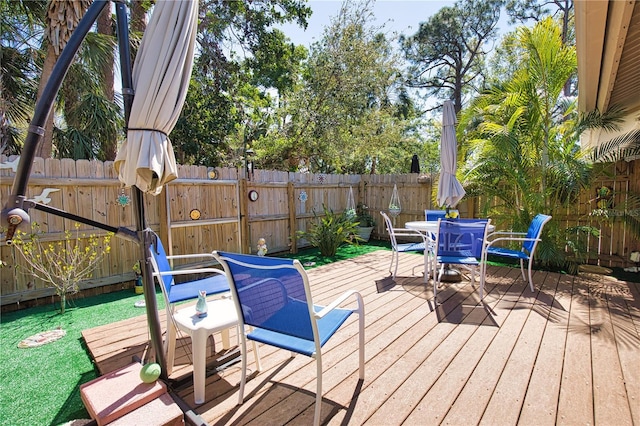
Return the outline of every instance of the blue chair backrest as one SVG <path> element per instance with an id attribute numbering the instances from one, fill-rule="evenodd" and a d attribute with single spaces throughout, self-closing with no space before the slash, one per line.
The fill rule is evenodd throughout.
<path id="1" fill-rule="evenodd" d="M 486 229 L 489 221 L 486 219 L 463 219 L 465 220 L 445 221 L 440 219 L 438 231 L 438 255 L 453 255 L 472 256 L 477 258 L 481 258 Z"/>
<path id="2" fill-rule="evenodd" d="M 537 214 L 532 221 L 526 234 L 526 238 L 530 238 L 535 239 L 539 238 L 542 231 L 543 227 L 552 217 L 547 215 L 541 214 Z M 530 255 L 537 242 L 534 241 L 523 241 L 523 247 L 527 252 Z"/>
<path id="3" fill-rule="evenodd" d="M 234 295 L 241 306 L 244 323 L 248 325 L 272 331 L 313 341 L 314 339 L 304 278 L 294 264 L 295 260 L 224 252 L 217 252 L 227 264 L 235 289 Z"/>
<path id="4" fill-rule="evenodd" d="M 446 211 L 447 210 L 425 210 L 425 220 L 428 221 L 436 221 L 439 219 L 445 219 Z"/>
<path id="5" fill-rule="evenodd" d="M 150 251 L 155 260 L 160 272 L 166 272 L 173 271 L 166 256 L 166 253 L 159 237 L 156 234 L 154 240 L 150 247 Z M 172 286 L 174 282 L 172 275 L 167 275 L 160 277 L 160 281 L 164 286 L 166 293 L 169 294 Z"/>
<path id="6" fill-rule="evenodd" d="M 490 219 L 474 218 L 461 218 L 457 219 L 447 219 L 448 221 L 452 221 L 460 223 L 484 223 L 488 224 L 489 220 Z"/>

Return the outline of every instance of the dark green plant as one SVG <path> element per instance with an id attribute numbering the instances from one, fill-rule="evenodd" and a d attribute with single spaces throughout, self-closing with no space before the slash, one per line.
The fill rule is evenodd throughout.
<path id="1" fill-rule="evenodd" d="M 593 226 L 585 225 L 577 225 L 566 229 L 566 243 L 569 250 L 573 255 L 565 257 L 565 266 L 570 274 L 577 274 L 578 268 L 581 264 L 586 264 L 590 258 L 590 254 L 587 250 L 588 246 L 588 242 L 590 238 L 600 238 L 600 233 L 599 229 Z"/>
<path id="2" fill-rule="evenodd" d="M 356 211 L 355 222 L 359 222 L 357 226 L 362 227 L 374 227 L 376 223 L 375 222 L 374 217 L 370 214 L 367 206 L 363 204 L 358 204 Z"/>
<path id="3" fill-rule="evenodd" d="M 360 239 L 356 233 L 356 228 L 359 223 L 354 221 L 344 212 L 339 214 L 335 213 L 330 209 L 323 205 L 324 214 L 320 216 L 313 210 L 315 220 L 311 225 L 309 231 L 298 231 L 298 238 L 304 238 L 314 247 L 318 248 L 323 256 L 331 257 L 335 256 L 338 248 L 344 244 L 352 244 L 356 242 Z"/>

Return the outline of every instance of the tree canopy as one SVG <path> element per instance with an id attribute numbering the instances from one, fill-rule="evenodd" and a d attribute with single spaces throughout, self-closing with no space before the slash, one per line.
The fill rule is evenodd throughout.
<path id="1" fill-rule="evenodd" d="M 456 112 L 462 110 L 464 94 L 473 94 L 481 85 L 487 44 L 495 39 L 497 35 L 496 29 L 503 0 L 462 0 L 449 7 L 445 7 L 421 24 L 416 34 L 402 38 L 402 46 L 410 65 L 407 72 L 409 84 L 414 87 L 426 89 L 427 96 L 435 96 L 439 99 L 453 99 Z"/>
<path id="2" fill-rule="evenodd" d="M 412 152 L 419 149 L 416 139 L 408 132 L 415 116 L 412 102 L 403 90 L 399 58 L 392 48 L 391 41 L 372 24 L 371 2 L 345 2 L 338 15 L 326 29 L 321 40 L 312 45 L 309 59 L 304 63 L 297 89 L 287 99 L 287 103 L 277 110 L 278 125 L 256 143 L 259 165 L 290 170 L 304 169 L 317 172 L 338 173 L 391 172 L 408 168 Z"/>

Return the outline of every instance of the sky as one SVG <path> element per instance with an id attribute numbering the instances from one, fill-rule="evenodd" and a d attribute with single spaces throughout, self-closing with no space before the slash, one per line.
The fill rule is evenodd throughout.
<path id="1" fill-rule="evenodd" d="M 417 32 L 420 23 L 425 21 L 442 7 L 455 5 L 455 1 L 432 0 L 378 0 L 374 3 L 373 12 L 375 19 L 374 26 L 380 26 L 384 25 L 384 29 L 392 33 L 411 35 Z M 313 13 L 309 20 L 306 31 L 294 24 L 289 24 L 279 27 L 295 44 L 301 44 L 309 47 L 312 43 L 321 39 L 325 27 L 329 26 L 332 18 L 338 15 L 342 2 L 337 0 L 310 0 L 307 5 L 312 9 Z"/>

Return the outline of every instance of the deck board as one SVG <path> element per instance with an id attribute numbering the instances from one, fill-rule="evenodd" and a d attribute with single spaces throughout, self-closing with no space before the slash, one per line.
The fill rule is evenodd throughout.
<path id="1" fill-rule="evenodd" d="M 560 314 L 551 316 L 551 308 L 546 319 L 541 344 L 537 351 L 537 356 L 519 417 L 519 423 L 523 425 L 555 425 L 557 416 L 557 403 L 559 396 L 563 358 L 566 339 L 566 332 L 569 316 Z M 560 275 L 553 302 L 558 306 L 566 306 L 570 301 L 570 294 L 566 291 L 571 282 L 570 277 Z"/>
<path id="2" fill-rule="evenodd" d="M 531 375 L 546 322 L 537 312 L 544 311 L 544 296 L 538 300 L 539 295 L 545 295 L 550 292 L 555 293 L 555 280 L 547 274 L 540 280 L 541 273 L 535 273 L 534 278 L 538 292 L 532 295 L 529 291 L 523 292 L 514 307 L 515 311 L 508 317 L 509 321 L 520 315 L 524 316 L 519 323 L 518 335 L 512 346 L 503 348 L 509 355 L 487 405 L 480 423 L 489 425 L 516 424 L 520 413 Z"/>
<path id="3" fill-rule="evenodd" d="M 596 290 L 589 300 L 591 327 L 592 372 L 594 380 L 594 409 L 595 422 L 600 424 L 611 419 L 615 419 L 622 424 L 631 424 L 631 416 L 629 403 L 616 344 L 617 341 L 612 322 L 612 315 L 622 319 L 621 307 L 615 305 L 609 301 L 607 286 L 595 284 Z M 640 367 L 640 362 L 635 364 Z"/>
<path id="4" fill-rule="evenodd" d="M 558 406 L 557 425 L 593 424 L 593 384 L 591 370 L 589 323 L 589 308 L 584 305 L 586 286 L 574 280 L 571 290 L 571 302 L 567 307 L 569 317 L 564 355 L 564 360 Z"/>
<path id="5" fill-rule="evenodd" d="M 479 361 L 452 405 L 443 420 L 443 424 L 476 424 L 480 422 L 495 387 L 509 358 L 510 349 L 514 346 L 526 317 L 521 309 L 513 309 L 522 292 L 527 291 L 524 286 L 515 287 L 513 283 L 520 273 L 514 269 L 509 271 L 501 270 L 504 274 L 501 282 L 508 286 L 506 290 L 501 292 L 495 290 L 487 296 L 497 298 L 493 307 L 493 315 L 496 321 L 495 335 L 489 340 L 484 343 L 482 357 Z M 509 284 L 506 278 L 512 278 Z"/>
<path id="6" fill-rule="evenodd" d="M 477 287 L 466 281 L 444 285 L 438 292 L 438 304 L 434 304 L 432 282 L 426 284 L 420 272 L 423 258 L 413 254 L 401 253 L 398 275 L 394 280 L 389 275 L 390 252 L 381 250 L 359 257 L 308 270 L 315 302 L 325 304 L 349 288 L 360 291 L 365 302 L 365 381 L 358 381 L 357 338 L 357 317 L 352 317 L 327 344 L 323 356 L 323 393 L 322 416 L 324 424 L 384 425 L 479 424 L 501 425 L 530 424 L 573 424 L 618 425 L 640 424 L 640 332 L 640 292 L 637 283 L 621 282 L 609 277 L 576 277 L 538 271 L 533 274 L 536 291 L 532 293 L 515 268 L 489 267 L 484 305 L 478 299 Z M 259 346 L 263 370 L 256 373 L 252 353 L 248 356 L 250 372 L 243 405 L 237 406 L 240 372 L 238 364 L 207 376 L 205 404 L 194 406 L 188 338 L 181 338 L 177 346 L 176 365 L 171 376 L 175 392 L 211 425 L 256 425 L 273 424 L 306 425 L 312 422 L 316 391 L 315 362 L 303 356 L 289 357 L 289 352 L 265 346 Z M 87 346 L 102 375 L 129 363 L 132 355 L 144 357 L 149 350 L 145 315 L 83 332 Z M 164 327 L 165 311 L 158 311 Z M 215 336 L 216 348 L 220 348 L 220 336 Z M 237 337 L 231 332 L 232 344 Z"/>

